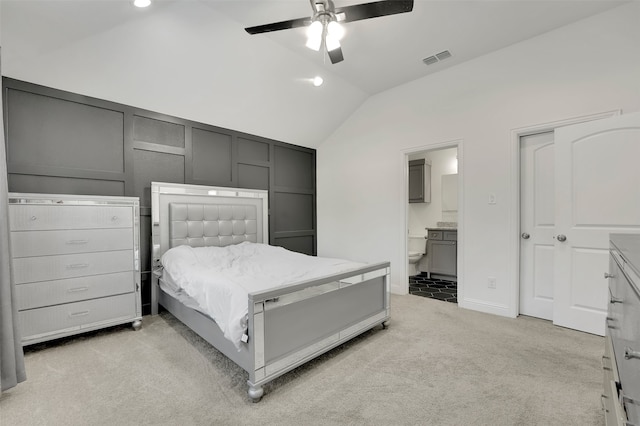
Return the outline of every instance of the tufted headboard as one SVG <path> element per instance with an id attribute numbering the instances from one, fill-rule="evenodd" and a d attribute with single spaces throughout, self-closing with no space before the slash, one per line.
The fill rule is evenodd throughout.
<path id="1" fill-rule="evenodd" d="M 186 244 L 192 246 L 224 246 L 249 241 L 259 243 L 268 243 L 268 190 L 257 190 L 168 183 L 152 182 L 151 189 L 152 263 L 154 269 L 159 266 L 159 259 L 166 250 L 176 246 Z"/>
<path id="2" fill-rule="evenodd" d="M 238 205 L 190 203 L 169 203 L 169 231 L 170 237 L 169 246 L 173 247 L 181 245 L 188 245 L 193 247 L 210 246 L 225 246 L 246 241 L 257 242 L 257 207 L 253 205 Z"/>

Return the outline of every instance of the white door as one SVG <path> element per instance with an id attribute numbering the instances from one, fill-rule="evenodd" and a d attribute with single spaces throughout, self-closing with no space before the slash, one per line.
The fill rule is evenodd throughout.
<path id="1" fill-rule="evenodd" d="M 608 242 L 610 233 L 640 232 L 640 113 L 627 115 L 560 128 L 555 130 L 555 239 L 553 324 L 601 335 L 604 335 L 607 304 L 608 282 L 602 276 L 608 269 Z"/>
<path id="2" fill-rule="evenodd" d="M 554 245 L 555 217 L 554 136 L 553 131 L 521 137 L 520 143 L 520 177 L 521 189 L 520 210 L 521 214 L 520 265 L 520 314 L 532 316 L 549 320 L 553 320 L 553 301 Z"/>

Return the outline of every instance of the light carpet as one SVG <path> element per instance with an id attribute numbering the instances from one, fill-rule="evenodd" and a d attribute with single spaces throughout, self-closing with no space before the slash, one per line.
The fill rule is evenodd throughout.
<path id="1" fill-rule="evenodd" d="M 0 396 L 0 425 L 431 425 L 604 425 L 600 403 L 602 372 L 600 364 L 604 343 L 604 338 L 554 326 L 546 321 L 525 317 L 510 319 L 458 308 L 455 304 L 410 295 L 392 297 L 392 316 L 389 329 L 375 328 L 265 386 L 265 397 L 255 405 L 246 396 L 246 373 L 167 313 L 145 317 L 140 331 L 124 326 L 30 347 L 25 351 L 28 380 Z"/>

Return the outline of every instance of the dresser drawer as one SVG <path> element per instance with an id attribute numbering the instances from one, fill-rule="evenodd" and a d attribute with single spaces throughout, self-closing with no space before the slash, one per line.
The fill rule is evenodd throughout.
<path id="1" fill-rule="evenodd" d="M 640 355 L 640 298 L 631 281 L 637 278 L 624 269 L 630 269 L 626 264 L 621 268 L 615 263 L 615 255 L 611 267 L 613 276 L 609 283 L 610 287 L 609 291 L 612 302 L 610 302 L 607 323 L 611 335 L 613 348 L 620 378 L 622 381 L 623 395 L 636 401 L 640 401 L 640 359 L 636 356 L 626 357 L 624 353 L 628 350 Z"/>
<path id="2" fill-rule="evenodd" d="M 127 293 L 135 291 L 134 271 L 117 273 L 52 281 L 47 281 L 15 285 L 16 289 L 18 310 L 30 309 L 110 296 Z"/>
<path id="3" fill-rule="evenodd" d="M 602 365 L 604 374 L 604 378 L 603 382 L 605 385 L 605 391 L 609 381 L 613 381 L 620 384 L 620 378 L 619 378 L 617 365 L 613 349 L 611 337 L 608 334 L 605 338 L 605 349 L 604 354 L 602 358 Z"/>
<path id="4" fill-rule="evenodd" d="M 54 334 L 62 334 L 68 331 L 91 327 L 101 324 L 105 326 L 111 323 L 120 323 L 136 317 L 136 307 L 135 294 L 131 293 L 86 301 L 22 311 L 19 312 L 20 325 L 24 341 L 35 339 Z"/>
<path id="5" fill-rule="evenodd" d="M 80 253 L 134 249 L 133 228 L 117 228 L 115 229 L 58 230 L 48 231 L 24 231 L 11 233 L 11 252 L 13 257 L 24 257 L 48 255 Z"/>
<path id="6" fill-rule="evenodd" d="M 124 228 L 133 226 L 132 208 L 119 206 L 77 205 L 45 205 L 23 204 L 9 204 L 9 211 L 10 222 L 12 231 L 43 230 L 68 229 L 111 228 Z"/>
<path id="7" fill-rule="evenodd" d="M 605 384 L 605 393 L 603 396 L 603 408 L 605 412 L 605 426 L 622 426 L 626 425 L 626 421 L 627 419 L 622 406 L 618 398 L 617 386 L 615 382 L 611 381 Z"/>
<path id="8" fill-rule="evenodd" d="M 19 284 L 42 281 L 46 281 L 118 272 L 130 271 L 134 270 L 134 261 L 133 250 L 124 250 L 111 252 L 93 253 L 88 253 L 39 257 L 17 258 L 12 260 L 14 283 Z"/>

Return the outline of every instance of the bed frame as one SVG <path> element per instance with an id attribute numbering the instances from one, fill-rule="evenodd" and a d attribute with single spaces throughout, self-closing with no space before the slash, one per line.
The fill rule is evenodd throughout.
<path id="1" fill-rule="evenodd" d="M 268 191 L 152 182 L 152 246 L 153 280 L 151 292 L 152 314 L 157 314 L 160 305 L 233 361 L 248 373 L 248 395 L 256 403 L 264 394 L 264 385 L 274 379 L 354 337 L 380 324 L 385 328 L 390 317 L 389 303 L 390 275 L 389 262 L 376 263 L 342 273 L 248 294 L 248 340 L 239 351 L 232 342 L 224 338 L 220 329 L 210 317 L 186 306 L 160 288 L 161 270 L 160 258 L 165 251 L 172 247 L 183 244 L 194 246 L 223 246 L 247 241 L 268 243 Z"/>

